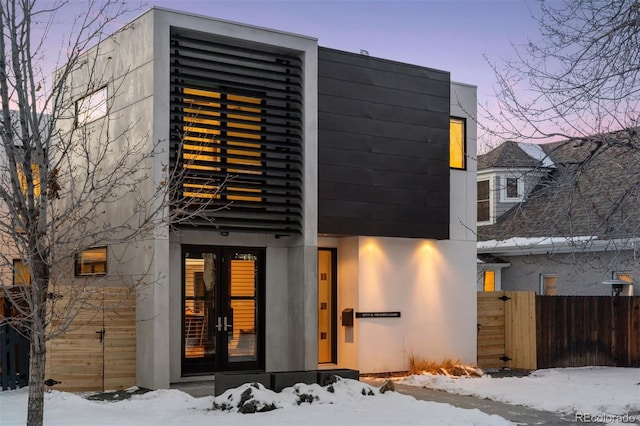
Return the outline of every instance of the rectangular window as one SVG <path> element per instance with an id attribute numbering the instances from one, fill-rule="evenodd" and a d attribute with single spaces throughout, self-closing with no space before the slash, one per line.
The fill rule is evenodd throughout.
<path id="1" fill-rule="evenodd" d="M 29 179 L 26 172 L 27 169 L 24 163 L 21 163 L 16 166 L 18 182 L 23 195 L 28 206 L 31 197 L 33 199 L 36 210 L 37 208 L 38 200 L 41 194 L 40 175 L 40 169 L 38 164 L 30 164 L 31 176 Z M 25 229 L 23 225 L 25 224 L 24 217 L 20 214 L 13 223 L 17 233 L 21 234 L 25 233 Z M 33 193 L 29 195 L 29 182 L 33 188 Z"/>
<path id="2" fill-rule="evenodd" d="M 94 275 L 105 275 L 107 272 L 107 247 L 98 247 L 84 250 L 75 256 L 75 276 Z"/>
<path id="3" fill-rule="evenodd" d="M 107 115 L 107 89 L 106 86 L 82 98 L 75 102 L 76 116 L 76 126 L 78 127 L 99 119 Z"/>
<path id="4" fill-rule="evenodd" d="M 506 190 L 507 198 L 518 198 L 519 195 L 518 190 L 518 179 L 516 178 L 507 178 Z"/>
<path id="5" fill-rule="evenodd" d="M 619 271 L 621 272 L 614 271 L 612 274 L 612 279 L 617 279 L 625 282 L 631 284 L 633 284 L 633 277 L 631 272 L 625 272 Z"/>
<path id="6" fill-rule="evenodd" d="M 40 196 L 40 183 L 39 166 L 36 164 L 31 164 L 31 173 L 32 175 L 31 182 L 33 186 L 33 194 L 36 199 Z M 17 169 L 18 178 L 20 185 L 22 191 L 25 196 L 27 196 L 28 185 L 27 178 L 24 165 L 21 163 Z"/>
<path id="7" fill-rule="evenodd" d="M 486 222 L 490 220 L 490 180 L 482 180 L 477 182 L 477 222 Z"/>
<path id="8" fill-rule="evenodd" d="M 262 158 L 261 149 L 261 100 L 257 98 L 189 88 L 185 88 L 182 92 L 190 97 L 185 97 L 184 120 L 183 167 L 194 172 L 189 174 L 188 179 L 183 185 L 183 196 L 204 199 L 224 199 L 228 201 L 262 202 L 260 185 L 253 177 L 261 175 Z M 226 188 L 221 188 L 209 178 L 201 172 L 222 172 L 228 174 L 231 178 Z"/>
<path id="9" fill-rule="evenodd" d="M 495 291 L 495 271 L 484 271 L 483 291 Z"/>
<path id="10" fill-rule="evenodd" d="M 26 285 L 30 284 L 30 270 L 27 264 L 20 260 L 13 260 L 13 286 L 19 286 Z"/>
<path id="11" fill-rule="evenodd" d="M 452 117 L 450 120 L 450 168 L 459 169 L 466 169 L 466 164 L 465 160 L 466 152 L 466 132 L 465 119 Z"/>
<path id="12" fill-rule="evenodd" d="M 501 176 L 501 201 L 521 201 L 524 197 L 524 182 L 522 178 L 516 177 L 511 177 Z"/>
<path id="13" fill-rule="evenodd" d="M 540 294 L 543 295 L 553 296 L 557 295 L 557 276 L 549 274 L 540 274 Z"/>

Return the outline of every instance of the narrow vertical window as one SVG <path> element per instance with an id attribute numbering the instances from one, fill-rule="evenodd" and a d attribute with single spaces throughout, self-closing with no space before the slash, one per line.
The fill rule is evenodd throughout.
<path id="1" fill-rule="evenodd" d="M 482 180 L 477 182 L 477 222 L 486 222 L 490 220 L 490 189 L 489 180 Z"/>
<path id="2" fill-rule="evenodd" d="M 484 276 L 483 291 L 487 291 L 490 292 L 495 291 L 495 271 L 484 271 Z"/>
<path id="3" fill-rule="evenodd" d="M 516 178 L 507 178 L 506 190 L 507 194 L 507 198 L 517 198 L 519 197 L 518 186 L 518 179 Z"/>
<path id="4" fill-rule="evenodd" d="M 30 270 L 27 264 L 20 260 L 13 260 L 13 286 L 21 286 L 30 284 Z"/>
<path id="5" fill-rule="evenodd" d="M 465 157 L 466 153 L 466 137 L 465 120 L 461 118 L 450 118 L 450 168 L 459 169 L 465 169 L 466 167 Z"/>

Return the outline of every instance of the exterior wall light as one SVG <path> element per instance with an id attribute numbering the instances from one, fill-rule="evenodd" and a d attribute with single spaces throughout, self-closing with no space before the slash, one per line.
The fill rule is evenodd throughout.
<path id="1" fill-rule="evenodd" d="M 602 282 L 602 284 L 611 286 L 612 296 L 620 296 L 624 287 L 624 285 L 629 285 L 629 283 L 625 281 L 616 279 L 612 279 L 610 280 L 606 280 Z"/>

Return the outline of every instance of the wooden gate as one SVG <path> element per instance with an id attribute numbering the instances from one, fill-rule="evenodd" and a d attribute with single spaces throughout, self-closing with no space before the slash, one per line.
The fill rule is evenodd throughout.
<path id="1" fill-rule="evenodd" d="M 72 391 L 99 391 L 124 389 L 135 385 L 136 367 L 136 331 L 135 294 L 129 292 L 126 288 L 112 287 L 105 287 L 98 289 L 91 289 L 94 293 L 91 300 L 95 308 L 82 308 L 63 335 L 48 342 L 47 353 L 46 378 L 58 383 L 53 388 L 57 390 Z"/>
<path id="2" fill-rule="evenodd" d="M 4 391 L 28 385 L 29 369 L 29 359 L 30 343 L 23 333 L 21 334 L 16 328 L 9 324 L 5 323 L 0 326 L 0 389 Z M 11 309 L 9 302 L 4 297 L 3 293 L 0 291 L 0 319 L 9 313 Z"/>
<path id="3" fill-rule="evenodd" d="M 498 292 L 479 292 L 477 297 L 478 327 L 478 356 L 477 360 L 479 367 L 487 369 L 492 368 L 536 369 L 536 301 L 534 292 L 520 292 L 500 291 Z"/>

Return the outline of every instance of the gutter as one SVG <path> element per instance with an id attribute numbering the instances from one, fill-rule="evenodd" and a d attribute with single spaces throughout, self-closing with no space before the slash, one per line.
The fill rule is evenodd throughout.
<path id="1" fill-rule="evenodd" d="M 590 252 L 608 252 L 626 250 L 635 250 L 636 247 L 640 248 L 640 237 L 620 239 L 600 240 L 594 237 L 590 239 L 579 241 L 574 241 L 570 239 L 563 241 L 533 243 L 527 244 L 499 245 L 501 241 L 495 241 L 496 246 L 490 247 L 477 247 L 477 254 L 490 254 L 500 256 L 529 255 L 573 253 L 579 252 L 583 253 Z M 491 241 L 478 242 L 480 243 L 488 243 Z"/>

